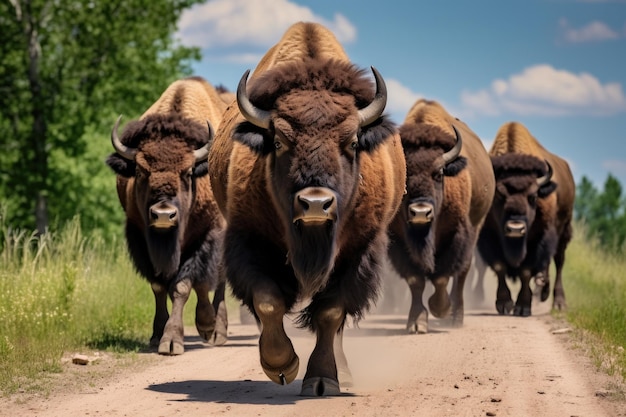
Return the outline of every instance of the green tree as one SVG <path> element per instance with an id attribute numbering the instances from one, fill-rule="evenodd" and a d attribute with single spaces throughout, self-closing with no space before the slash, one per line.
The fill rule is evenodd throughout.
<path id="1" fill-rule="evenodd" d="M 578 221 L 583 220 L 586 224 L 589 235 L 597 237 L 601 244 L 608 249 L 619 251 L 623 251 L 626 240 L 626 199 L 623 195 L 622 185 L 613 175 L 609 174 L 600 193 L 584 175 L 577 187 L 577 192 L 575 204 L 575 217 Z"/>
<path id="2" fill-rule="evenodd" d="M 117 113 L 135 117 L 148 107 L 172 81 L 190 73 L 190 63 L 199 58 L 199 50 L 180 46 L 173 37 L 181 12 L 200 0 L 0 0 L 0 145 L 3 150 L 0 157 L 0 201 L 9 207 L 7 223 L 17 227 L 34 228 L 42 234 L 51 223 L 65 221 L 80 213 L 85 230 L 101 228 L 121 213 L 115 195 L 114 178 L 102 161 L 111 150 L 107 138 Z"/>
<path id="3" fill-rule="evenodd" d="M 575 215 L 575 219 L 579 221 L 583 219 L 590 219 L 591 209 L 597 197 L 598 192 L 591 181 L 585 176 L 583 176 L 580 182 L 577 186 L 575 203 L 574 207 Z"/>

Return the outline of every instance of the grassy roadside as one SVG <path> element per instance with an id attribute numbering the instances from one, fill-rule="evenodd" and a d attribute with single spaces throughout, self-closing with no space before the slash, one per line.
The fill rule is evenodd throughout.
<path id="1" fill-rule="evenodd" d="M 82 235 L 78 220 L 70 223 L 57 234 L 48 234 L 40 238 L 21 232 L 12 231 L 5 227 L 0 229 L 0 317 L 0 395 L 8 395 L 18 392 L 45 395 L 59 382 L 58 375 L 63 372 L 68 353 L 77 352 L 88 354 L 96 353 L 129 367 L 141 359 L 137 353 L 148 352 L 154 311 L 154 298 L 147 282 L 137 275 L 128 257 L 124 241 L 106 243 L 96 237 Z M 185 309 L 185 324 L 193 327 L 196 296 L 192 293 Z M 237 306 L 233 305 L 228 311 L 237 312 Z"/>
<path id="2" fill-rule="evenodd" d="M 0 227 L 1 248 L 0 257 L 0 373 L 0 395 L 9 395 L 15 392 L 45 394 L 50 391 L 58 375 L 64 375 L 63 361 L 68 352 L 101 352 L 131 366 L 138 353 L 148 351 L 154 305 L 150 286 L 136 274 L 128 258 L 124 242 L 106 243 L 96 237 L 83 236 L 77 222 L 70 222 L 59 234 L 35 238 L 30 235 Z M 583 238 L 583 232 L 577 228 L 575 236 L 568 250 L 564 276 L 569 310 L 563 316 L 577 329 L 598 367 L 610 374 L 626 379 L 626 281 L 623 277 L 626 266 L 626 256 L 608 255 L 593 243 Z M 193 327 L 195 299 L 193 293 L 185 310 L 185 324 Z M 239 309 L 231 298 L 228 309 L 230 315 Z"/>
<path id="3" fill-rule="evenodd" d="M 564 285 L 567 298 L 568 308 L 565 318 L 578 329 L 581 340 L 592 357 L 597 367 L 610 375 L 621 376 L 622 382 L 626 381 L 626 253 L 617 254 L 608 252 L 600 247 L 595 241 L 586 238 L 582 225 L 577 225 L 574 238 L 567 250 L 564 272 Z"/>

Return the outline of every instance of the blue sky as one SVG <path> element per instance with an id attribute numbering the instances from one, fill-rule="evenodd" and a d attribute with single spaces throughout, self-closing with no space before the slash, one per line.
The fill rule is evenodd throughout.
<path id="1" fill-rule="evenodd" d="M 386 79 L 389 96 L 386 112 L 399 124 L 412 104 L 419 98 L 437 99 L 454 115 L 464 120 L 481 138 L 488 149 L 499 127 L 509 121 L 521 121 L 546 148 L 569 161 L 577 184 L 585 175 L 601 190 L 609 173 L 616 176 L 626 191 L 626 0 L 441 0 L 437 1 L 303 0 L 212 0 L 186 11 L 181 18 L 177 35 L 182 44 L 201 48 L 204 59 L 193 67 L 196 73 L 215 85 L 221 84 L 234 91 L 244 70 L 254 68 L 267 49 L 277 42 L 288 27 L 298 21 L 317 21 L 333 31 L 354 63 L 363 68 L 376 67 Z"/>

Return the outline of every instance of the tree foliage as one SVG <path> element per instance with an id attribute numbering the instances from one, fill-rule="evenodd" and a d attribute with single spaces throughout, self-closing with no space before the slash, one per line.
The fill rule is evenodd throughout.
<path id="1" fill-rule="evenodd" d="M 201 0 L 0 0 L 0 148 L 0 201 L 7 211 L 5 223 L 15 227 L 35 229 L 42 233 L 51 225 L 62 223 L 80 213 L 83 230 L 109 229 L 123 218 L 115 192 L 115 178 L 102 161 L 111 150 L 108 138 L 112 124 L 118 114 L 124 114 L 129 119 L 141 114 L 171 82 L 191 72 L 190 63 L 200 58 L 198 49 L 180 46 L 173 37 L 181 12 Z"/>
<path id="2" fill-rule="evenodd" d="M 597 238 L 604 247 L 617 251 L 624 251 L 626 239 L 626 201 L 621 184 L 613 175 L 609 174 L 606 180 L 602 191 L 598 191 L 584 175 L 577 187 L 577 195 L 575 205 L 575 218 L 586 223 L 588 233 Z"/>

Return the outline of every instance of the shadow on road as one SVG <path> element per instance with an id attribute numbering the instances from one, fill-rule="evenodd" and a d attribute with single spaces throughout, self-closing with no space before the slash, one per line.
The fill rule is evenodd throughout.
<path id="1" fill-rule="evenodd" d="M 302 380 L 297 379 L 289 385 L 281 386 L 269 381 L 255 381 L 251 380 L 235 381 L 203 380 L 191 380 L 149 385 L 146 389 L 152 391 L 187 396 L 187 398 L 174 401 L 185 402 L 210 402 L 226 404 L 287 405 L 292 405 L 302 401 L 319 398 L 315 397 L 303 397 L 299 396 Z M 340 397 L 360 397 L 352 393 L 342 393 Z"/>

